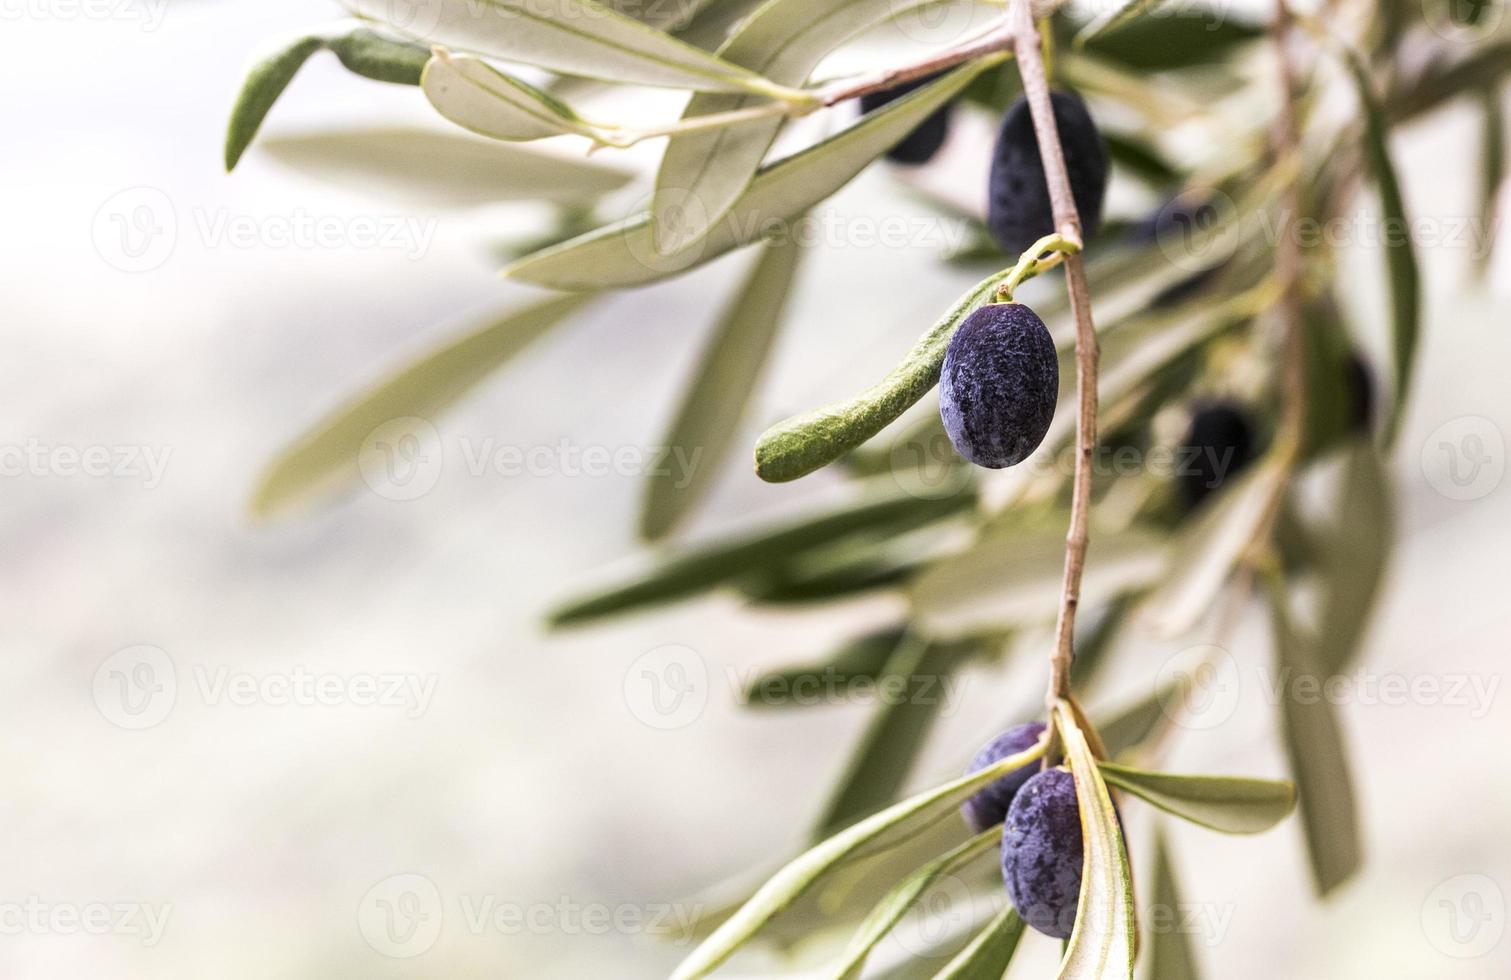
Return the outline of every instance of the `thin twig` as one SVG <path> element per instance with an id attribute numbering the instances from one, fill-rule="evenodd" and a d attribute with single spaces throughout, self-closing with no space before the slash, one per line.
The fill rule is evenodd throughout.
<path id="1" fill-rule="evenodd" d="M 1056 703 L 1069 698 L 1074 626 L 1079 602 L 1089 537 L 1092 463 L 1097 436 L 1097 390 L 1099 351 L 1083 257 L 1079 253 L 1066 255 L 1064 262 L 1071 309 L 1076 325 L 1077 401 L 1077 444 L 1073 482 L 1070 525 L 1067 533 L 1066 556 L 1047 701 L 1052 712 Z M 1008 30 L 1015 38 L 1015 51 L 1037 137 L 1058 233 L 1075 241 L 1082 241 L 1082 228 L 1056 123 L 1041 49 L 1028 0 L 1015 0 L 1009 11 Z"/>
<path id="2" fill-rule="evenodd" d="M 854 78 L 836 81 L 815 90 L 818 102 L 825 107 L 872 93 L 892 89 L 903 83 L 940 72 L 976 58 L 1007 51 L 1016 45 L 1016 35 L 1010 24 L 996 24 L 974 39 L 906 65 L 883 69 Z"/>

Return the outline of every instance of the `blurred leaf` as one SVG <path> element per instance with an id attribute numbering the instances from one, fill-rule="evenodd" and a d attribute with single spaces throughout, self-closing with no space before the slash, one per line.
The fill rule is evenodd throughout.
<path id="1" fill-rule="evenodd" d="M 1185 6 L 1181 9 L 1164 12 L 1158 17 L 1135 18 L 1117 29 L 1101 33 L 1085 42 L 1084 51 L 1144 72 L 1180 69 L 1221 61 L 1229 57 L 1237 46 L 1264 37 L 1264 26 L 1240 18 L 1232 11 Z"/>
<path id="2" fill-rule="evenodd" d="M 1165 636 L 1186 634 L 1206 615 L 1240 559 L 1260 531 L 1285 480 L 1285 470 L 1268 458 L 1251 467 L 1202 507 L 1177 537 L 1164 583 L 1156 590 L 1145 607 L 1145 616 Z"/>
<path id="3" fill-rule="evenodd" d="M 1155 734 L 1161 723 L 1170 719 L 1166 708 L 1181 692 L 1178 684 L 1172 683 L 1154 691 L 1148 696 L 1124 708 L 1116 715 L 1098 725 L 1098 731 L 1111 758 L 1116 758 L 1129 751 L 1142 745 Z"/>
<path id="4" fill-rule="evenodd" d="M 800 478 L 845 455 L 881 431 L 937 385 L 948 343 L 958 326 L 972 311 L 988 303 L 1007 273 L 999 271 L 981 282 L 960 298 L 881 381 L 852 398 L 784 420 L 762 434 L 755 451 L 757 476 L 769 482 L 785 482 Z"/>
<path id="5" fill-rule="evenodd" d="M 1129 173 L 1156 187 L 1164 187 L 1178 181 L 1180 174 L 1151 143 L 1135 135 L 1104 130 L 1103 135 L 1110 158 Z"/>
<path id="6" fill-rule="evenodd" d="M 974 641 L 952 644 L 928 643 L 913 635 L 904 635 L 876 679 L 878 702 L 868 725 L 816 827 L 814 839 L 827 837 L 896 800 L 949 693 L 948 683 L 959 667 L 982 651 Z M 897 691 L 897 697 L 881 696 L 887 690 Z"/>
<path id="7" fill-rule="evenodd" d="M 1072 689 L 1084 692 L 1094 680 L 1127 620 L 1133 601 L 1129 595 L 1119 595 L 1098 607 L 1081 603 L 1076 625 L 1073 645 L 1074 653 L 1071 671 Z"/>
<path id="8" fill-rule="evenodd" d="M 347 69 L 370 79 L 418 86 L 423 68 L 430 55 L 426 47 L 390 39 L 365 28 L 353 28 L 344 32 L 317 33 L 303 36 L 261 59 L 250 69 L 234 104 L 225 140 L 224 159 L 227 172 L 233 169 L 255 136 L 268 112 L 301 67 L 316 52 L 322 49 L 332 50 Z"/>
<path id="9" fill-rule="evenodd" d="M 834 193 L 943 103 L 955 96 L 974 76 L 994 63 L 987 57 L 956 70 L 932 84 L 895 101 L 821 143 L 762 168 L 734 208 L 709 236 L 674 256 L 658 257 L 650 240 L 649 215 L 640 215 L 516 262 L 504 271 L 514 279 L 561 289 L 620 288 L 651 283 L 682 272 L 771 235 L 773 226 L 791 233 L 790 224 L 815 204 Z"/>
<path id="10" fill-rule="evenodd" d="M 479 382 L 559 322 L 585 305 L 593 297 L 584 295 L 552 298 L 522 309 L 515 309 L 429 352 L 333 411 L 279 454 L 264 473 L 252 498 L 251 511 L 259 517 L 275 517 L 339 488 L 358 476 L 359 454 L 376 428 L 409 419 L 431 421 L 458 401 Z"/>
<path id="11" fill-rule="evenodd" d="M 1125 790 L 1164 811 L 1201 826 L 1228 834 L 1256 834 L 1270 829 L 1291 813 L 1295 806 L 1296 790 L 1290 783 L 1241 777 L 1182 775 L 1145 771 L 1105 762 L 1101 764 L 1102 774 L 1109 784 Z"/>
<path id="12" fill-rule="evenodd" d="M 1069 707 L 1062 703 L 1057 709 L 1059 729 L 1074 780 L 1082 823 L 1084 862 L 1076 920 L 1057 980 L 1108 980 L 1132 977 L 1136 945 L 1131 877 L 1120 822 L 1085 735 L 1080 730 Z"/>
<path id="13" fill-rule="evenodd" d="M 747 71 L 632 18 L 589 0 L 345 0 L 346 5 L 359 16 L 392 24 L 398 31 L 437 43 L 567 74 L 630 84 L 725 91 L 748 91 L 759 79 Z"/>
<path id="14" fill-rule="evenodd" d="M 952 810 L 984 785 L 1042 756 L 1043 746 L 1039 746 L 1004 759 L 975 773 L 915 796 L 868 818 L 814 847 L 776 873 L 749 901 L 720 925 L 675 971 L 671 980 L 696 980 L 711 973 L 785 908 L 831 871 L 869 845 L 872 851 L 938 822 L 940 816 L 950 816 Z"/>
<path id="15" fill-rule="evenodd" d="M 1511 41 L 1502 40 L 1467 48 L 1465 56 L 1457 60 L 1436 59 L 1418 75 L 1405 75 L 1394 82 L 1385 105 L 1391 123 L 1399 125 L 1440 107 L 1452 99 L 1479 93 L 1485 89 L 1499 84 L 1511 70 Z"/>
<path id="16" fill-rule="evenodd" d="M 1501 89 L 1498 85 L 1487 88 L 1482 94 L 1483 129 L 1481 150 L 1480 199 L 1481 226 L 1485 239 L 1477 242 L 1478 251 L 1475 258 L 1478 271 L 1483 276 L 1487 273 L 1493 253 L 1499 225 L 1497 219 L 1500 188 L 1506 175 L 1505 125 L 1504 120 L 1505 106 Z"/>
<path id="17" fill-rule="evenodd" d="M 957 869 L 985 853 L 1000 842 L 1001 832 L 993 827 L 922 867 L 899 883 L 870 913 L 844 953 L 840 964 L 824 975 L 832 980 L 856 980 L 861 975 L 870 952 L 902 919 L 930 888 L 949 876 Z"/>
<path id="18" fill-rule="evenodd" d="M 1267 577 L 1285 743 L 1299 791 L 1299 804 L 1317 892 L 1324 897 L 1352 877 L 1362 863 L 1362 846 L 1347 754 L 1332 703 L 1320 693 L 1325 676 L 1319 669 L 1310 639 L 1299 632 L 1291 619 L 1284 581 L 1277 575 Z M 1302 683 L 1309 678 L 1317 684 L 1316 696 L 1299 696 Z"/>
<path id="19" fill-rule="evenodd" d="M 1304 311 L 1302 341 L 1305 347 L 1307 429 L 1305 455 L 1310 459 L 1335 445 L 1355 427 L 1356 394 L 1349 385 L 1349 361 L 1351 350 L 1341 309 L 1333 297 L 1329 295 L 1308 304 Z"/>
<path id="20" fill-rule="evenodd" d="M 779 116 L 733 126 L 675 135 L 669 140 L 657 177 L 651 212 L 652 242 L 658 255 L 672 256 L 699 241 L 723 220 L 748 187 L 786 119 Z M 801 86 L 824 57 L 849 38 L 871 26 L 932 0 L 771 0 L 742 22 L 717 54 L 782 85 Z M 701 93 L 693 96 L 683 115 L 684 120 L 744 109 L 761 102 L 760 96 Z"/>
<path id="21" fill-rule="evenodd" d="M 657 29 L 677 34 L 709 8 L 716 5 L 717 0 L 677 0 L 673 2 L 662 2 L 658 0 L 598 0 L 605 6 L 627 16 L 632 17 Z"/>
<path id="22" fill-rule="evenodd" d="M 1346 51 L 1344 57 L 1353 76 L 1365 115 L 1365 149 L 1380 194 L 1391 304 L 1391 316 L 1395 369 L 1395 400 L 1385 428 L 1384 444 L 1392 444 L 1398 431 L 1412 379 L 1421 319 L 1421 291 L 1415 247 L 1398 177 L 1388 146 L 1390 132 L 1389 123 L 1374 90 L 1368 66 L 1357 52 Z"/>
<path id="23" fill-rule="evenodd" d="M 1358 440 L 1346 450 L 1346 463 L 1336 507 L 1334 524 L 1327 529 L 1321 550 L 1323 580 L 1317 656 L 1318 665 L 1326 676 L 1346 671 L 1357 657 L 1381 583 L 1393 543 L 1395 519 L 1388 474 L 1377 447 L 1368 439 Z"/>
<path id="24" fill-rule="evenodd" d="M 1009 904 L 945 968 L 935 975 L 935 980 L 1001 980 L 1010 965 L 1024 931 L 1024 922 Z"/>
<path id="25" fill-rule="evenodd" d="M 745 687 L 741 703 L 750 708 L 784 707 L 806 705 L 811 702 L 796 700 L 796 693 L 800 688 L 827 685 L 846 690 L 857 680 L 873 681 L 881 676 L 905 635 L 901 627 L 866 634 L 849 641 L 823 662 L 792 666 L 765 672 Z"/>
<path id="26" fill-rule="evenodd" d="M 821 603 L 872 591 L 900 586 L 921 568 L 925 561 L 907 553 L 908 549 L 894 541 L 883 539 L 844 542 L 837 547 L 771 566 L 736 583 L 742 595 L 750 602 L 763 605 L 787 605 Z"/>
<path id="27" fill-rule="evenodd" d="M 769 242 L 762 250 L 748 276 L 722 314 L 721 321 L 709 341 L 663 445 L 680 450 L 695 462 L 689 474 L 674 475 L 671 468 L 654 468 L 648 480 L 640 521 L 640 535 L 649 540 L 659 539 L 674 529 L 707 493 L 725 461 L 781 325 L 802 250 L 791 241 Z"/>
<path id="28" fill-rule="evenodd" d="M 468 206 L 505 201 L 547 201 L 578 206 L 624 186 L 632 176 L 626 171 L 582 158 L 453 134 L 406 128 L 380 128 L 343 132 L 323 132 L 267 139 L 263 145 L 268 154 L 282 163 L 348 189 L 397 198 L 427 207 Z"/>
<path id="29" fill-rule="evenodd" d="M 570 107 L 548 93 L 501 71 L 478 58 L 465 55 L 452 55 L 439 48 L 426 67 L 420 83 L 426 97 L 441 116 L 470 131 L 495 139 L 509 141 L 528 141 L 569 133 L 593 137 L 594 130 Z"/>
<path id="30" fill-rule="evenodd" d="M 673 34 L 688 43 L 707 50 L 713 50 L 721 46 L 736 27 L 756 9 L 762 5 L 765 0 L 709 0 L 700 4 L 698 10 L 686 24 L 672 29 Z"/>
<path id="31" fill-rule="evenodd" d="M 1160 914 L 1167 917 L 1168 927 L 1153 929 L 1148 980 L 1199 980 L 1199 972 L 1188 934 L 1175 917 L 1185 908 L 1170 857 L 1166 836 L 1162 829 L 1155 830 L 1154 853 L 1154 883 L 1153 908 Z"/>
<path id="32" fill-rule="evenodd" d="M 747 532 L 666 557 L 629 582 L 572 601 L 550 613 L 549 622 L 554 626 L 572 625 L 643 606 L 666 602 L 716 587 L 749 572 L 856 533 L 883 528 L 901 530 L 946 517 L 975 502 L 969 495 L 941 500 L 927 500 L 896 492 L 868 492 L 859 500 L 813 516 L 771 528 Z"/>
<path id="33" fill-rule="evenodd" d="M 1052 622 L 1058 612 L 1063 578 L 1065 543 L 1063 527 L 994 535 L 966 552 L 941 560 L 914 579 L 909 591 L 916 628 L 935 639 L 951 639 L 1011 627 Z M 1109 601 L 1126 591 L 1154 580 L 1164 570 L 1166 559 L 1163 541 L 1149 533 L 1132 530 L 1092 536 L 1080 601 L 1087 606 Z"/>
<path id="34" fill-rule="evenodd" d="M 1077 45 L 1081 45 L 1103 33 L 1115 30 L 1129 21 L 1165 2 L 1165 0 L 1124 0 L 1118 5 L 1112 6 L 1089 23 L 1078 33 L 1075 40 Z"/>

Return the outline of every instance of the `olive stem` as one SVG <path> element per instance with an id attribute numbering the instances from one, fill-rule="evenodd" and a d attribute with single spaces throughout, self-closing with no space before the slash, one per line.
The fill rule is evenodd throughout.
<path id="1" fill-rule="evenodd" d="M 854 78 L 840 80 L 812 90 L 818 104 L 826 107 L 872 93 L 889 90 L 903 83 L 927 76 L 987 55 L 1006 55 L 1017 43 L 1016 33 L 1012 26 L 998 23 L 976 37 L 957 46 L 908 64 L 879 70 Z"/>
<path id="2" fill-rule="evenodd" d="M 1070 524 L 1067 532 L 1065 565 L 1046 703 L 1053 718 L 1055 705 L 1071 696 L 1070 668 L 1073 658 L 1073 632 L 1079 603 L 1090 530 L 1092 460 L 1097 438 L 1097 388 L 1099 352 L 1084 261 L 1079 251 L 1063 255 L 1067 285 L 1076 331 L 1077 393 L 1077 445 L 1073 480 Z M 1082 230 L 1051 100 L 1040 36 L 1035 27 L 1030 0 L 1014 0 L 1008 14 L 1008 28 L 1015 38 L 1015 52 L 1042 159 L 1054 217 L 1060 235 L 1069 240 L 1082 241 Z"/>
<path id="3" fill-rule="evenodd" d="M 1079 253 L 1083 247 L 1081 241 L 1057 233 L 1045 236 L 1023 253 L 1018 263 L 996 290 L 996 302 L 1012 303 L 1015 290 L 1024 282 L 1063 263 L 1067 256 Z M 1051 253 L 1047 259 L 1045 253 Z"/>

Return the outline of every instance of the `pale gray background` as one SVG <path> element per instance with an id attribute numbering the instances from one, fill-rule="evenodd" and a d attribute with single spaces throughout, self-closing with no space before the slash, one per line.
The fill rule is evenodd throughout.
<path id="1" fill-rule="evenodd" d="M 7 143 L 0 167 L 4 205 L 0 445 L 142 447 L 171 454 L 161 483 L 44 471 L 3 478 L 3 638 L 0 910 L 38 901 L 66 916 L 99 903 L 171 905 L 162 939 L 0 920 L 0 972 L 9 977 L 659 977 L 681 954 L 626 927 L 594 935 L 553 911 L 561 904 L 650 912 L 728 875 L 790 855 L 856 736 L 865 708 L 844 705 L 786 717 L 742 713 L 725 672 L 810 656 L 893 609 L 889 599 L 824 614 L 747 614 L 719 598 L 554 639 L 537 627 L 540 608 L 633 555 L 637 478 L 470 476 L 455 442 L 622 447 L 655 445 L 722 288 L 744 262 L 607 302 L 534 349 L 444 423 L 446 465 L 433 491 L 407 503 L 364 492 L 307 519 L 259 528 L 243 517 L 251 482 L 272 451 L 357 383 L 440 336 L 456 316 L 523 293 L 492 278 L 481 218 L 349 194 L 280 169 L 253 151 L 233 178 L 220 172 L 222 125 L 247 60 L 265 38 L 335 14 L 320 4 L 210 0 L 147 8 L 6 4 L 0 51 Z M 1256 840 L 1178 829 L 1188 900 L 1230 919 L 1220 942 L 1203 953 L 1211 974 L 1237 980 L 1298 976 L 1466 980 L 1506 976 L 1511 939 L 1477 959 L 1450 958 L 1435 887 L 1469 873 L 1488 900 L 1511 891 L 1511 773 L 1504 756 L 1511 715 L 1499 690 L 1484 714 L 1445 704 L 1343 706 L 1367 817 L 1368 871 L 1325 909 L 1314 905 L 1294 823 Z M 1507 486 L 1468 502 L 1448 499 L 1432 433 L 1457 418 L 1483 416 L 1496 437 L 1511 428 L 1504 268 L 1491 292 L 1466 284 L 1467 254 L 1443 247 L 1424 253 L 1432 284 L 1419 388 L 1397 457 L 1404 534 L 1367 660 L 1372 674 L 1501 682 L 1506 645 Z M 765 421 L 874 379 L 968 280 L 937 265 L 930 249 L 829 248 L 810 263 L 746 442 Z M 206 239 L 197 222 L 244 215 L 266 227 L 299 212 L 345 220 L 413 214 L 436 221 L 434 241 L 418 260 L 392 248 L 235 246 Z M 1269 653 L 1257 615 L 1234 640 L 1245 695 L 1229 724 L 1181 739 L 1172 766 L 1278 774 L 1282 767 L 1260 678 Z M 300 670 L 344 679 L 394 672 L 436 682 L 428 709 L 213 702 L 200 683 L 221 670 L 267 680 Z M 268 132 L 428 115 L 417 92 L 355 80 L 324 57 L 308 66 L 270 118 Z M 1419 215 L 1473 216 L 1474 119 L 1454 111 L 1401 136 L 1410 202 Z M 141 732 L 115 726 L 93 692 L 97 670 L 113 652 L 141 643 L 161 648 L 176 666 L 177 699 L 163 723 Z M 396 874 L 424 874 L 439 892 L 440 939 L 410 960 L 380 956 L 358 927 L 368 889 Z M 179 221 L 173 255 L 151 272 L 120 272 L 95 245 L 100 208 L 135 186 L 162 191 Z M 709 670 L 706 708 L 686 727 L 658 731 L 637 717 L 636 658 L 668 643 L 692 648 Z M 924 768 L 946 774 L 1042 681 L 1039 664 L 970 678 L 971 702 L 948 716 Z M 833 486 L 763 487 L 735 464 L 691 535 L 728 521 L 810 505 Z M 873 172 L 836 199 L 845 216 L 926 215 Z M 534 930 L 473 929 L 465 912 L 487 903 L 536 912 Z M 1175 647 L 1146 642 L 1116 690 L 1133 697 Z M 1359 310 L 1379 312 L 1376 254 L 1349 254 Z M 1045 976 L 1049 944 L 1034 942 L 1014 976 Z M 1506 928 L 1491 900 L 1481 936 Z"/>

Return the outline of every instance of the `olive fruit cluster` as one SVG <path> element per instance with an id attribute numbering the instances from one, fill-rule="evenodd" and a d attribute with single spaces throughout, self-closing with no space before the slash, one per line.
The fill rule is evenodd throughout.
<path id="1" fill-rule="evenodd" d="M 1003 824 L 1001 859 L 1003 879 L 1010 899 L 1024 922 L 1047 935 L 1062 939 L 1070 937 L 1076 917 L 1083 866 L 1083 837 L 1073 776 L 1064 767 L 1040 770 L 1034 762 L 1004 775 L 976 793 L 961 808 L 967 824 L 978 834 L 997 824 Z M 1044 724 L 1030 723 L 1008 730 L 989 742 L 973 759 L 967 772 L 976 772 L 1031 747 L 1043 735 Z"/>
<path id="2" fill-rule="evenodd" d="M 997 470 L 1020 463 L 1041 445 L 1052 423 L 1059 393 L 1059 366 L 1055 345 L 1044 322 L 1027 306 L 1010 302 L 989 304 L 970 313 L 948 344 L 941 377 L 940 415 L 953 446 L 970 463 Z M 1021 255 L 1056 230 L 1052 204 L 1033 120 L 1027 101 L 1021 98 L 1007 111 L 995 146 L 990 177 L 988 224 L 993 235 L 1008 252 Z M 1084 103 L 1071 92 L 1055 91 L 1051 99 L 1073 193 L 1086 235 L 1099 227 L 1108 178 L 1108 156 L 1104 142 Z"/>

